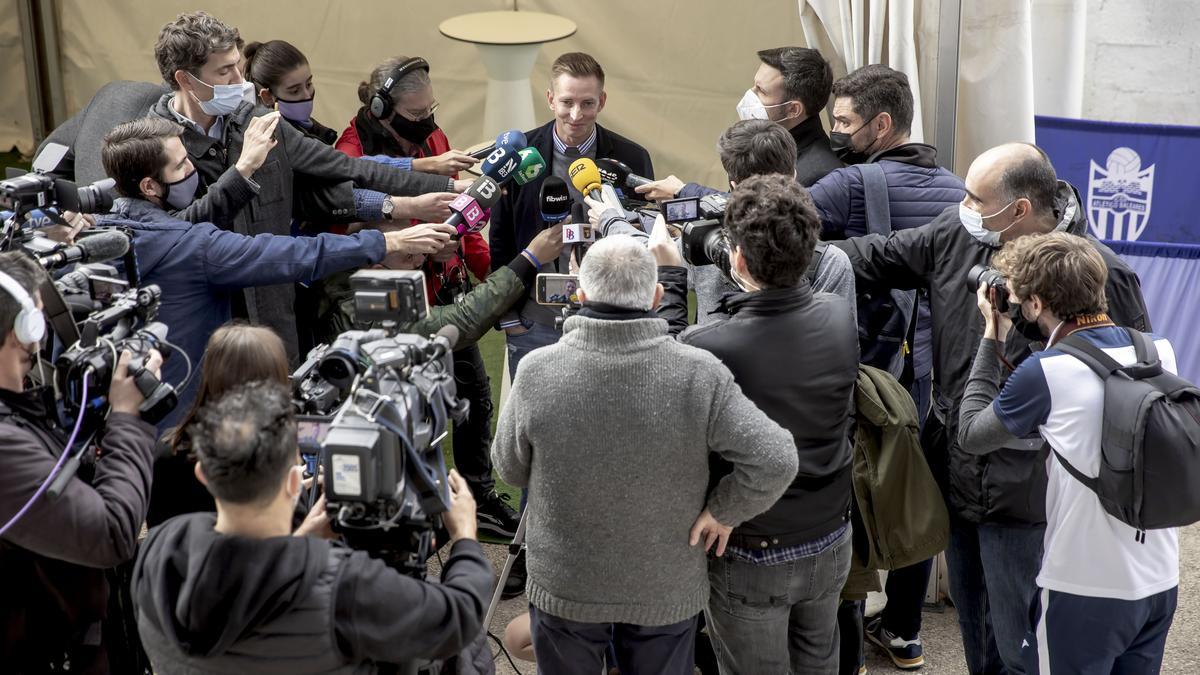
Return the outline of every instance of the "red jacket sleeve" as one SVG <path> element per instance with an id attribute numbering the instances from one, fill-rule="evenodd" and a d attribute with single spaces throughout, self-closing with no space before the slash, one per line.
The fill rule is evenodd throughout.
<path id="1" fill-rule="evenodd" d="M 490 264 L 491 262 L 490 247 L 480 232 L 467 234 L 463 239 L 462 245 L 467 265 L 471 272 L 481 281 L 486 279 L 491 270 Z"/>
<path id="2" fill-rule="evenodd" d="M 355 120 L 352 119 L 348 127 L 342 133 L 335 143 L 334 148 L 352 157 L 363 157 L 363 152 L 361 142 L 359 138 L 355 124 Z"/>

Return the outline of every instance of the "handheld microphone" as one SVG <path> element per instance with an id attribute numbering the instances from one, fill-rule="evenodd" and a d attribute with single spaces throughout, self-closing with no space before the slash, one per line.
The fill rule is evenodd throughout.
<path id="1" fill-rule="evenodd" d="M 600 191 L 602 181 L 601 176 L 595 162 L 587 157 L 573 161 L 569 168 L 569 175 L 573 185 L 579 192 L 595 200 L 601 200 L 602 196 Z"/>
<path id="2" fill-rule="evenodd" d="M 492 178 L 496 183 L 503 185 L 513 179 L 522 159 L 517 151 L 499 147 L 484 160 L 480 167 L 481 174 Z"/>
<path id="3" fill-rule="evenodd" d="M 46 269 L 55 269 L 69 264 L 104 261 L 122 257 L 128 252 L 130 245 L 130 238 L 123 233 L 115 230 L 106 230 L 80 238 L 76 244 L 37 256 L 38 262 Z"/>
<path id="4" fill-rule="evenodd" d="M 539 195 L 539 201 L 541 205 L 541 219 L 548 224 L 556 224 L 566 220 L 570 213 L 572 201 L 567 183 L 557 176 L 550 176 L 542 183 Z"/>
<path id="5" fill-rule="evenodd" d="M 456 197 L 449 205 L 453 215 L 445 222 L 456 227 L 459 236 L 480 231 L 486 222 L 487 215 L 486 211 L 498 201 L 501 191 L 498 183 L 486 174 L 478 178 L 467 190 Z"/>
<path id="6" fill-rule="evenodd" d="M 545 161 L 537 148 L 530 147 L 526 147 L 518 151 L 518 155 L 521 160 L 519 165 L 515 172 L 514 179 L 518 185 L 524 185 L 529 183 L 537 178 L 544 172 L 546 165 Z"/>
<path id="7" fill-rule="evenodd" d="M 631 168 L 621 161 L 609 158 L 595 160 L 603 181 L 615 186 L 633 188 L 653 182 L 652 180 L 632 173 Z"/>
<path id="8" fill-rule="evenodd" d="M 500 133 L 494 143 L 468 154 L 476 159 L 484 159 L 499 147 L 504 147 L 514 151 L 518 150 L 527 146 L 527 140 L 526 135 L 519 130 L 515 129 Z"/>

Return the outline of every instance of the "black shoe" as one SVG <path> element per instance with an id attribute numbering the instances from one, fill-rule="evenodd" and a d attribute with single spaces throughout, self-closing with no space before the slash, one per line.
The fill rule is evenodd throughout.
<path id="1" fill-rule="evenodd" d="M 507 495 L 501 495 L 493 489 L 483 494 L 479 499 L 477 505 L 477 517 L 479 530 L 500 537 L 510 539 L 516 535 L 520 518 L 518 513 L 509 505 Z"/>
<path id="2" fill-rule="evenodd" d="M 501 595 L 502 599 L 508 600 L 521 596 L 525 591 L 526 580 L 527 576 L 525 550 L 523 547 L 514 561 L 508 577 L 505 582 L 504 588 Z"/>

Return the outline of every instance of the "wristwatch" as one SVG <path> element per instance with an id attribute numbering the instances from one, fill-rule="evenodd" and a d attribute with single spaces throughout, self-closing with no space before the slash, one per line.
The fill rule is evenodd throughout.
<path id="1" fill-rule="evenodd" d="M 391 221 L 394 208 L 394 202 L 389 198 L 385 198 L 381 205 L 381 212 L 385 220 Z"/>

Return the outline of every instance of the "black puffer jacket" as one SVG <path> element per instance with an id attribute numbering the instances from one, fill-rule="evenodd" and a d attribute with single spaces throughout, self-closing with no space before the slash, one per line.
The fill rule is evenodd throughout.
<path id="1" fill-rule="evenodd" d="M 934 413 L 947 427 L 950 444 L 945 457 L 930 457 L 931 467 L 943 488 L 952 514 L 974 522 L 1044 523 L 1045 519 L 1045 451 L 1036 453 L 1023 449 L 1004 449 L 982 456 L 967 454 L 956 446 L 958 410 L 975 353 L 982 337 L 983 323 L 977 307 L 976 290 L 967 284 L 967 273 L 973 265 L 988 265 L 997 250 L 980 243 L 964 230 L 956 206 L 948 208 L 928 225 L 894 232 L 890 237 L 871 235 L 833 242 L 847 253 L 854 268 L 859 293 L 889 288 L 907 289 L 928 288 L 933 330 Z M 1089 238 L 1104 257 L 1109 272 L 1106 289 L 1110 317 L 1119 325 L 1149 331 L 1149 317 L 1135 272 L 1110 249 L 1087 234 L 1087 220 L 1076 189 L 1060 180 L 1055 206 L 1060 229 Z M 1006 357 L 1015 367 L 1042 344 L 1031 342 L 1014 330 L 1005 341 Z"/>
<path id="2" fill-rule="evenodd" d="M 813 292 L 807 278 L 796 287 L 730 295 L 722 300 L 722 308 L 731 315 L 729 320 L 694 326 L 680 333 L 679 340 L 715 354 L 731 371 L 748 399 L 792 434 L 798 451 L 799 471 L 786 492 L 769 510 L 735 528 L 729 544 L 759 550 L 796 545 L 825 536 L 845 524 L 851 497 L 849 426 L 852 394 L 858 371 L 857 331 L 840 295 Z M 658 276 L 666 291 L 658 312 L 676 331 L 686 324 L 686 272 L 684 268 L 662 267 Z M 729 464 L 716 460 L 711 473 L 717 478 L 730 471 Z"/>

